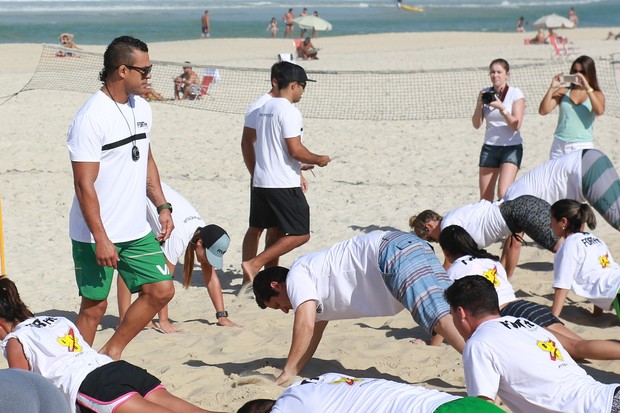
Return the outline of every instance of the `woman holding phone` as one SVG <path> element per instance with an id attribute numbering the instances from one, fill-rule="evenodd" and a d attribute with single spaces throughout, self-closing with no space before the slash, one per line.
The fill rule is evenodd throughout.
<path id="1" fill-rule="evenodd" d="M 554 76 L 550 86 L 539 106 L 539 114 L 543 116 L 551 112 L 556 106 L 560 107 L 558 120 L 550 153 L 550 160 L 575 150 L 593 148 L 593 125 L 595 117 L 603 114 L 605 110 L 605 96 L 600 89 L 597 78 L 595 64 L 592 58 L 582 55 L 572 63 L 569 76 L 564 76 L 562 72 Z"/>
<path id="2" fill-rule="evenodd" d="M 498 184 L 497 193 L 498 198 L 502 198 L 508 188 L 514 180 L 520 166 L 523 154 L 522 139 L 519 131 L 522 125 L 525 107 L 525 98 L 520 89 L 508 86 L 507 81 L 510 75 L 508 62 L 503 59 L 495 59 L 490 63 L 489 72 L 492 86 L 484 89 L 479 93 L 474 113 L 472 117 L 472 126 L 478 130 L 486 119 L 485 140 L 480 154 L 479 169 L 480 198 L 493 201 L 496 183 Z"/>

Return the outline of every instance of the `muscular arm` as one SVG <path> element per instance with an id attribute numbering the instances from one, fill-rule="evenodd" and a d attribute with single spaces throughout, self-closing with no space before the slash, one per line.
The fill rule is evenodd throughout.
<path id="1" fill-rule="evenodd" d="M 152 155 L 151 149 L 149 147 L 148 156 L 146 188 L 146 192 L 149 199 L 156 207 L 166 203 L 166 200 L 162 188 L 157 166 Z M 156 234 L 159 241 L 164 241 L 169 238 L 174 227 L 170 209 L 164 209 L 159 214 L 159 218 L 162 230 L 162 234 Z"/>
<path id="2" fill-rule="evenodd" d="M 103 224 L 100 213 L 100 206 L 96 191 L 94 184 L 99 172 L 99 162 L 74 162 L 72 164 L 75 193 L 85 221 L 95 241 L 95 251 L 98 264 L 103 266 L 116 267 L 119 258 L 116 248 L 112 242 L 108 237 Z"/>
<path id="3" fill-rule="evenodd" d="M 292 138 L 288 138 L 285 140 L 289 153 L 293 158 L 302 163 L 309 164 L 313 164 L 322 167 L 326 166 L 330 161 L 329 156 L 323 155 L 317 155 L 311 152 L 302 144 L 300 136 Z"/>
<path id="4" fill-rule="evenodd" d="M 276 384 L 281 385 L 286 383 L 292 376 L 296 375 L 310 358 L 316 349 L 322 335 L 322 330 L 319 336 L 315 338 L 316 304 L 313 300 L 309 300 L 298 306 L 295 313 L 292 341 L 287 360 L 282 373 L 276 380 Z"/>
<path id="5" fill-rule="evenodd" d="M 255 155 L 254 144 L 256 140 L 256 130 L 248 127 L 244 126 L 242 134 L 241 147 L 243 159 L 247 169 L 251 176 L 253 176 L 254 169 L 255 165 Z"/>
<path id="6" fill-rule="evenodd" d="M 6 352 L 6 357 L 10 368 L 16 368 L 26 370 L 30 370 L 29 362 L 28 361 L 23 350 L 23 347 L 19 340 L 15 338 L 11 338 L 7 343 Z"/>

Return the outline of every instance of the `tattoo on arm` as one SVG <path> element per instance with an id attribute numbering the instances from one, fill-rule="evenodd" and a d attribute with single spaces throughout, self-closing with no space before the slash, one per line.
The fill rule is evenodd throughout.
<path id="1" fill-rule="evenodd" d="M 146 186 L 146 190 L 147 196 L 152 203 L 155 204 L 156 202 L 153 191 L 154 187 L 151 179 L 147 177 Z"/>

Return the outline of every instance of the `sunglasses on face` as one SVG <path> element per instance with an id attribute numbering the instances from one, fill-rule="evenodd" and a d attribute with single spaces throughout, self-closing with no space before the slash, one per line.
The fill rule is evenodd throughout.
<path id="1" fill-rule="evenodd" d="M 302 88 L 304 91 L 307 84 L 307 82 L 297 82 Z"/>
<path id="2" fill-rule="evenodd" d="M 151 72 L 153 67 L 153 65 L 141 67 L 133 66 L 129 65 L 125 65 L 128 69 L 138 71 L 141 75 L 144 78 L 148 76 Z"/>

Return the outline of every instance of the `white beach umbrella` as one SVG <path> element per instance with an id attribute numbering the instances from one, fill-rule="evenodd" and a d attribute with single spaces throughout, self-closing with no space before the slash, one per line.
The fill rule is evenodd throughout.
<path id="1" fill-rule="evenodd" d="M 307 16 L 299 17 L 293 20 L 300 28 L 305 29 L 313 29 L 317 31 L 329 31 L 332 29 L 332 25 L 327 21 L 319 17 L 312 15 Z"/>
<path id="2" fill-rule="evenodd" d="M 560 16 L 556 14 L 551 14 L 539 18 L 533 23 L 533 27 L 537 28 L 550 29 L 556 29 L 565 28 L 569 29 L 575 27 L 575 24 L 567 18 Z"/>

